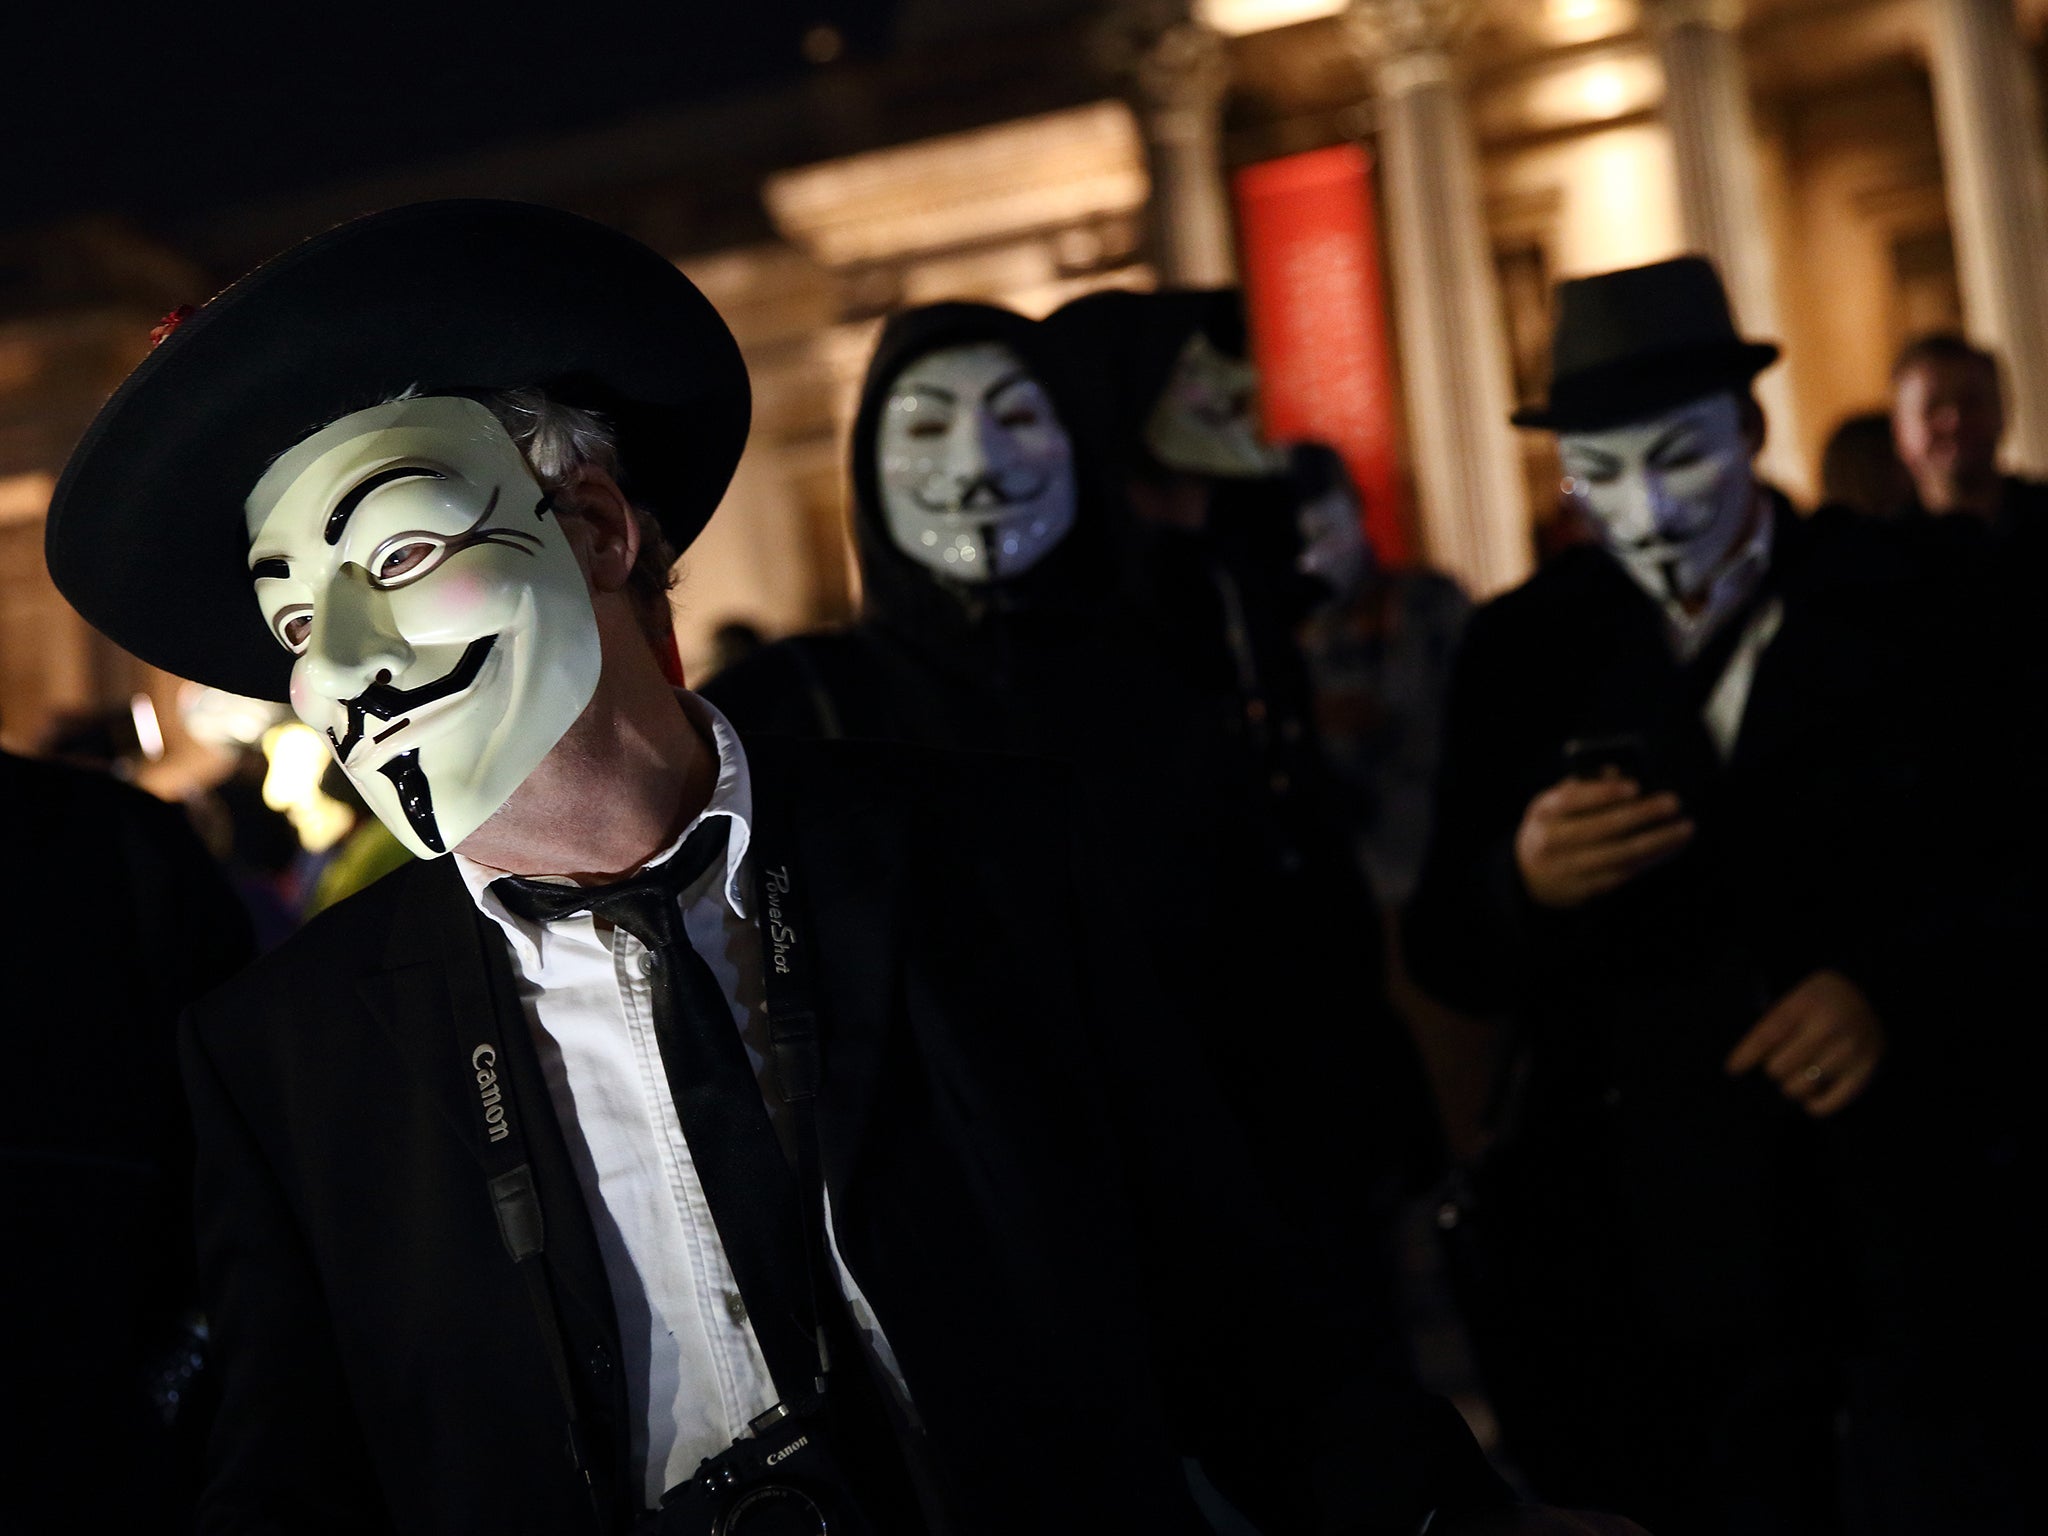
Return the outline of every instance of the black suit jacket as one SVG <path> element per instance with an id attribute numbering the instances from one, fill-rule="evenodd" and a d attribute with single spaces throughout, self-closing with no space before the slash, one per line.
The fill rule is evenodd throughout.
<path id="1" fill-rule="evenodd" d="M 1904 547 L 1891 530 L 1845 518 L 1798 519 L 1780 506 L 1771 565 L 1783 623 L 1757 664 L 1733 755 L 1721 761 L 1700 718 L 1704 689 L 1672 659 L 1658 609 L 1603 550 L 1576 548 L 1474 616 L 1455 674 L 1433 845 L 1407 924 L 1410 959 L 1422 984 L 1464 1007 L 1514 1015 L 1527 1048 L 1511 1124 L 1492 1164 L 1496 1219 L 1512 1225 L 1518 1293 L 1552 1336 L 1644 1331 L 1713 1352 L 1724 1341 L 1786 1336 L 1819 1344 L 1842 1312 L 1822 1295 L 1827 1256 L 1816 1252 L 1843 1184 L 1842 1157 L 1892 1129 L 1903 1063 L 1919 1048 L 1917 1004 L 1927 978 L 1930 762 L 1942 739 L 1928 700 L 1939 653 L 1926 632 L 1927 606 Z M 1563 777 L 1566 741 L 1621 731 L 1647 738 L 1655 787 L 1677 791 L 1698 831 L 1673 861 L 1569 912 L 1545 911 L 1528 899 L 1515 866 L 1513 837 L 1530 800 Z M 1784 991 L 1823 967 L 1845 972 L 1870 995 L 1892 1034 L 1893 1058 L 1858 1105 L 1826 1122 L 1813 1122 L 1760 1073 L 1728 1078 L 1725 1056 Z M 1599 1283 L 1567 1284 L 1558 1256 L 1584 1262 Z"/>
<path id="2" fill-rule="evenodd" d="M 894 1346 L 926 1426 L 944 1495 L 962 1532 L 1195 1529 L 1177 1458 L 1192 1453 L 1272 1530 L 1412 1530 L 1430 1506 L 1496 1501 L 1502 1493 L 1447 1407 L 1365 1375 L 1363 1334 L 1339 1297 L 1314 1287 L 1246 1185 L 1205 1087 L 1188 1074 L 1080 866 L 1071 785 L 1056 769 L 887 748 L 755 741 L 749 750 L 764 806 L 808 887 L 823 1020 L 818 1132 L 839 1244 Z M 516 1004 L 502 939 L 476 911 L 445 860 L 405 869 L 338 907 L 195 1014 L 185 1046 L 200 1141 L 200 1246 L 227 1376 L 207 1528 L 218 1531 L 575 1532 L 592 1523 L 563 1451 L 562 1416 L 533 1314 L 486 1200 L 472 1050 L 487 1037 L 506 1052 L 544 1204 L 550 1268 L 610 1523 L 629 1520 L 638 1492 L 625 1473 L 619 1334 L 591 1227 Z"/>

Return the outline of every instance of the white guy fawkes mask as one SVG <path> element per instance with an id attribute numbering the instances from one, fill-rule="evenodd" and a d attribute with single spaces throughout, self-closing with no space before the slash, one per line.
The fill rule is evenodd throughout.
<path id="1" fill-rule="evenodd" d="M 1255 479 L 1275 473 L 1284 462 L 1282 454 L 1264 441 L 1256 416 L 1258 369 L 1249 361 L 1225 355 L 1199 330 L 1184 344 L 1166 386 L 1145 424 L 1145 444 L 1164 467 L 1188 473 L 1230 479 Z"/>
<path id="2" fill-rule="evenodd" d="M 1561 462 L 1571 490 L 1581 497 L 1607 548 L 1655 600 L 1684 601 L 1703 597 L 1749 523 L 1758 494 L 1737 396 L 1721 393 L 1692 401 L 1648 420 L 1609 429 L 1560 433 Z"/>
<path id="3" fill-rule="evenodd" d="M 408 399 L 350 414 L 299 443 L 271 465 L 246 502 L 254 590 L 274 636 L 296 656 L 289 693 L 296 715 L 325 737 L 363 799 L 408 849 L 426 859 L 455 848 L 497 810 L 561 738 L 594 694 L 601 664 L 598 628 L 584 576 L 553 509 L 515 443 L 484 405 L 447 396 Z"/>
<path id="4" fill-rule="evenodd" d="M 938 349 L 908 364 L 891 386 L 878 429 L 877 460 L 882 510 L 890 538 L 901 551 L 949 580 L 979 584 L 1014 578 L 1033 567 L 1071 531 L 1077 512 L 1071 444 L 1043 387 L 1008 346 L 990 342 Z"/>

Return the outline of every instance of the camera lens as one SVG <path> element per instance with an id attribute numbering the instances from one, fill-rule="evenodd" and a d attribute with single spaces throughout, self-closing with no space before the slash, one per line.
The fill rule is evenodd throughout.
<path id="1" fill-rule="evenodd" d="M 802 1491 L 786 1485 L 771 1484 L 750 1491 L 736 1501 L 721 1517 L 714 1528 L 713 1536 L 829 1536 L 828 1522 L 821 1507 Z"/>

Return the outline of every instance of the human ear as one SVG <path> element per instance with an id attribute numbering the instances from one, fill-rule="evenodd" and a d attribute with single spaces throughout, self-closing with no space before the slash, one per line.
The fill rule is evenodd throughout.
<path id="1" fill-rule="evenodd" d="M 595 465 L 578 466 L 554 495 L 564 531 L 596 593 L 616 592 L 625 589 L 640 553 L 640 530 L 631 506 L 613 476 Z"/>

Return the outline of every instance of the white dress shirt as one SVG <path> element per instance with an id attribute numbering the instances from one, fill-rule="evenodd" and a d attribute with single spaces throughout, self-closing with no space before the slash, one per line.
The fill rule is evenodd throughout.
<path id="1" fill-rule="evenodd" d="M 1672 649 L 1681 663 L 1693 661 L 1719 630 L 1750 601 L 1768 572 L 1774 541 L 1774 519 L 1770 505 L 1761 494 L 1757 527 L 1709 584 L 1706 603 L 1696 615 L 1668 596 L 1658 596 Z M 1758 662 L 1783 623 L 1783 600 L 1773 596 L 1747 615 L 1742 634 L 1702 708 L 1702 722 L 1723 762 L 1732 757 Z"/>
<path id="2" fill-rule="evenodd" d="M 488 889 L 503 874 L 457 854 L 454 859 L 473 900 L 506 934 L 545 1079 L 595 1227 L 619 1326 L 632 1429 L 631 1461 L 642 1470 L 647 1506 L 726 1447 L 779 1398 L 718 1235 L 671 1096 L 656 1037 L 647 950 L 630 933 L 600 925 L 587 913 L 543 925 L 514 916 Z M 792 1151 L 792 1119 L 767 1070 L 769 1041 L 758 928 L 748 915 L 747 861 L 753 814 L 751 783 L 742 744 L 722 714 L 694 694 L 678 691 L 685 710 L 719 755 L 717 784 L 703 812 L 650 865 L 670 857 L 697 826 L 717 815 L 731 819 L 725 860 L 706 870 L 681 896 L 685 930 L 726 996 L 785 1151 Z M 828 1238 L 842 1292 L 871 1352 L 908 1405 L 893 1354 L 830 1234 Z"/>

